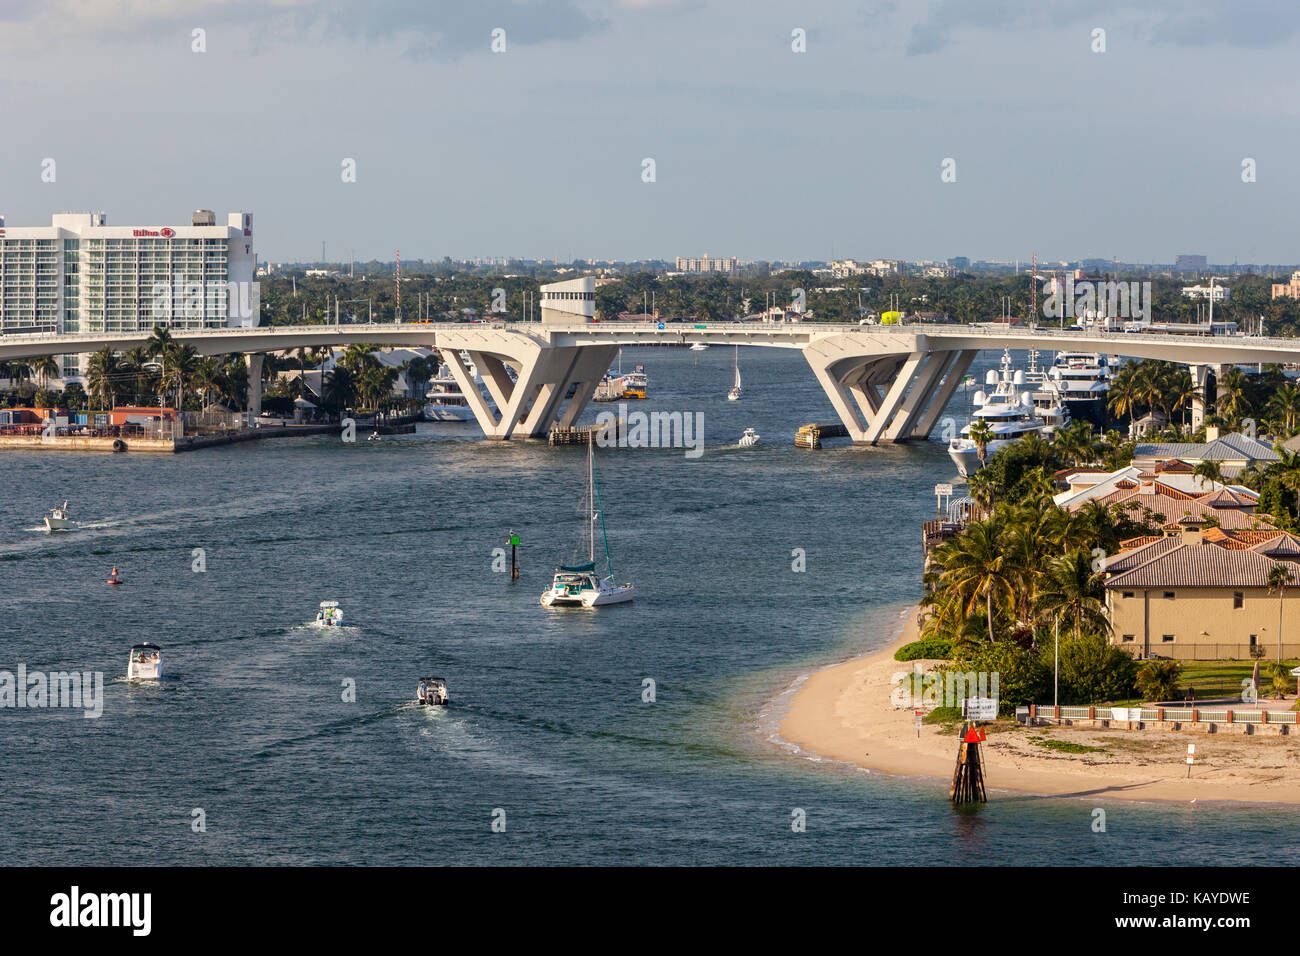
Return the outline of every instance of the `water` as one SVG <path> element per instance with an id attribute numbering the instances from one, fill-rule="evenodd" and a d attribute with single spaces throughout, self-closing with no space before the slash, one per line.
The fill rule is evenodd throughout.
<path id="1" fill-rule="evenodd" d="M 0 668 L 103 670 L 106 676 L 104 716 L 92 721 L 73 711 L 1 710 L 3 864 L 501 863 L 904 864 L 1150 864 L 1192 862 L 1286 863 L 1299 819 L 1293 809 L 1159 805 L 999 794 L 977 813 L 953 813 L 943 783 L 898 779 L 794 755 L 769 739 L 780 692 L 813 668 L 888 641 L 919 590 L 920 522 L 933 514 L 932 485 L 955 474 L 941 444 L 860 449 L 839 441 L 816 453 L 791 447 L 797 425 L 835 417 L 802 358 L 791 352 L 742 349 L 745 400 L 728 404 L 732 351 L 647 348 L 626 352 L 623 365 L 646 364 L 652 399 L 629 408 L 704 411 L 707 449 L 698 461 L 671 450 L 614 450 L 597 454 L 617 578 L 637 583 L 636 603 L 594 612 L 542 609 L 537 602 L 555 563 L 573 558 L 580 532 L 585 450 L 530 442 L 486 443 L 471 425 L 422 425 L 417 435 L 348 446 L 331 437 L 270 441 L 173 456 L 5 453 L 0 508 Z M 163 645 L 170 678 L 158 687 L 122 682 L 129 645 L 147 638 Z M 34 531 L 43 511 L 67 497 L 90 528 L 61 536 Z M 446 676 L 454 703 L 444 710 L 411 705 L 418 676 Z M 522 538 L 520 581 L 490 569 L 512 528 Z M 306 626 L 321 599 L 339 600 L 351 626 L 331 632 Z M 757 450 L 733 446 L 746 425 L 765 438 Z M 1092 807 L 1108 809 L 1107 833 L 1091 832 Z M 807 811 L 807 833 L 791 832 L 793 809 Z M 115 590 L 102 583 L 114 564 L 127 582 Z M 805 549 L 807 572 L 792 573 L 792 550 Z M 641 702 L 644 678 L 656 681 L 657 702 Z M 207 572 L 192 572 L 194 548 L 205 550 Z M 505 810 L 506 833 L 492 833 L 495 809 Z M 202 808 L 207 832 L 192 831 L 193 810 Z M 343 702 L 344 681 L 356 681 L 356 703 Z"/>

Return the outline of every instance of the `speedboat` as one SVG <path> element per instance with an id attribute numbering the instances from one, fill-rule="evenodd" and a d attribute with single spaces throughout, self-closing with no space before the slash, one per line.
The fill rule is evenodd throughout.
<path id="1" fill-rule="evenodd" d="M 321 601 L 315 622 L 319 626 L 341 626 L 343 619 L 343 613 L 339 606 L 337 601 Z"/>
<path id="2" fill-rule="evenodd" d="M 449 698 L 445 680 L 438 677 L 426 677 L 419 680 L 417 688 L 417 703 L 424 705 L 439 705 L 444 706 L 448 704 Z"/>
<path id="3" fill-rule="evenodd" d="M 64 530 L 75 530 L 78 526 L 77 522 L 71 519 L 67 501 L 65 500 L 62 506 L 51 509 L 50 513 L 43 518 L 47 531 Z"/>
<path id="4" fill-rule="evenodd" d="M 702 342 L 693 342 L 688 350 L 698 352 L 709 349 L 709 344 Z"/>
<path id="5" fill-rule="evenodd" d="M 379 431 L 375 429 L 368 437 L 367 441 L 378 441 L 381 437 Z"/>
<path id="6" fill-rule="evenodd" d="M 130 651 L 127 675 L 127 680 L 160 680 L 162 676 L 162 661 L 161 648 L 157 645 L 146 642 L 132 646 Z"/>
<path id="7" fill-rule="evenodd" d="M 743 434 L 737 443 L 741 447 L 751 447 L 759 444 L 761 436 L 757 434 L 754 428 L 750 427 L 745 429 Z"/>
<path id="8" fill-rule="evenodd" d="M 595 475 L 593 437 L 588 435 L 588 483 L 586 501 L 588 519 L 583 533 L 587 546 L 588 561 L 580 564 L 557 567 L 550 587 L 541 595 L 540 602 L 545 607 L 568 606 L 595 607 L 630 602 L 634 596 L 634 586 L 629 583 L 618 585 L 615 581 Z M 594 540 L 597 521 L 600 525 L 606 565 L 606 576 L 600 576 L 596 567 Z"/>
<path id="9" fill-rule="evenodd" d="M 727 396 L 728 401 L 737 401 L 740 399 L 742 392 L 741 375 L 738 363 L 738 344 L 735 348 L 734 367 L 734 383 Z"/>
<path id="10" fill-rule="evenodd" d="M 988 424 L 992 433 L 984 448 L 984 460 L 988 459 L 998 450 L 1016 439 L 1032 433 L 1042 434 L 1047 423 L 1036 411 L 1030 392 L 1016 391 L 1027 383 L 1023 371 L 1012 369 L 1010 351 L 1005 349 L 1000 370 L 989 370 L 985 382 L 996 387 L 990 395 L 978 390 L 973 397 L 974 410 L 971 423 L 963 427 L 959 436 L 952 439 L 948 449 L 950 457 L 963 477 L 971 477 L 982 465 L 979 443 L 970 438 L 971 426 L 977 420 Z"/>

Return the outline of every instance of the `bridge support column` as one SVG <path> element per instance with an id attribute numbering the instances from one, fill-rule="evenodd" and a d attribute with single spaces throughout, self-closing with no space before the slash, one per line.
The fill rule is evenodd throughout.
<path id="1" fill-rule="evenodd" d="M 245 356 L 248 368 L 247 395 L 247 404 L 250 423 L 262 412 L 262 378 L 265 355 L 261 353 L 247 353 Z"/>
<path id="2" fill-rule="evenodd" d="M 929 400 L 928 407 L 909 437 L 923 440 L 929 436 L 966 373 L 978 353 L 972 350 L 951 353 L 952 359 L 948 365 L 943 382 Z"/>
<path id="3" fill-rule="evenodd" d="M 1190 365 L 1189 370 L 1194 391 L 1192 402 L 1191 427 L 1194 430 L 1202 426 L 1205 419 L 1205 388 L 1208 380 L 1209 366 L 1203 365 Z"/>
<path id="4" fill-rule="evenodd" d="M 866 430 L 865 441 L 875 445 L 885 433 L 895 416 L 899 415 L 908 393 L 908 389 L 921 366 L 926 362 L 928 355 L 923 352 L 913 352 L 907 358 L 895 376 L 875 417 Z"/>

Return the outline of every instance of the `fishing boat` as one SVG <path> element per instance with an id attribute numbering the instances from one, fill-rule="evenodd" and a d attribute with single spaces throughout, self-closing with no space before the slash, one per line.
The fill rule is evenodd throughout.
<path id="1" fill-rule="evenodd" d="M 1000 370 L 990 370 L 986 377 L 986 383 L 995 387 L 991 394 L 978 390 L 973 397 L 975 408 L 972 419 L 950 443 L 949 454 L 962 477 L 969 477 L 981 467 L 979 444 L 970 437 L 971 427 L 976 420 L 986 422 L 992 430 L 992 438 L 985 444 L 984 455 L 985 461 L 1006 444 L 1031 433 L 1043 433 L 1047 422 L 1036 411 L 1029 391 L 1018 391 L 1027 384 L 1023 371 L 1013 369 L 1009 350 L 1004 350 Z"/>
<path id="2" fill-rule="evenodd" d="M 52 508 L 50 513 L 43 518 L 47 531 L 64 530 L 75 530 L 78 526 L 77 522 L 71 519 L 67 501 L 65 500 L 61 507 Z"/>
<path id="3" fill-rule="evenodd" d="M 622 399 L 647 399 L 648 377 L 642 365 L 637 365 L 632 372 L 623 377 L 623 384 Z"/>
<path id="4" fill-rule="evenodd" d="M 759 444 L 761 436 L 751 427 L 747 427 L 738 442 L 739 447 L 751 447 Z"/>
<path id="5" fill-rule="evenodd" d="M 545 607 L 562 606 L 595 607 L 628 602 L 634 598 L 634 587 L 629 582 L 621 585 L 615 583 L 594 465 L 594 440 L 589 432 L 588 439 L 586 512 L 584 535 L 588 560 L 583 563 L 556 568 L 551 586 L 541 595 L 540 602 Z M 597 521 L 600 527 L 607 573 L 602 577 L 596 569 L 595 536 Z"/>
<path id="6" fill-rule="evenodd" d="M 448 704 L 449 698 L 445 680 L 439 677 L 424 677 L 419 680 L 417 688 L 417 702 L 422 705 L 444 706 Z"/>
<path id="7" fill-rule="evenodd" d="M 320 627 L 341 626 L 343 619 L 343 613 L 337 601 L 321 601 L 315 622 Z"/>
<path id="8" fill-rule="evenodd" d="M 742 392 L 741 375 L 738 363 L 738 344 L 735 348 L 735 355 L 733 364 L 734 370 L 734 383 L 727 396 L 729 401 L 739 401 Z"/>
<path id="9" fill-rule="evenodd" d="M 127 676 L 127 680 L 160 680 L 162 676 L 162 661 L 161 648 L 157 645 L 146 642 L 132 646 L 129 657 Z"/>

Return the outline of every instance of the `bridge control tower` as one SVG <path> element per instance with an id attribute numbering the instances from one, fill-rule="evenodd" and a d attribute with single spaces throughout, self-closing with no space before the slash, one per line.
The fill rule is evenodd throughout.
<path id="1" fill-rule="evenodd" d="M 595 310 L 595 278 L 588 276 L 554 283 L 541 285 L 541 323 L 546 324 L 569 324 L 577 322 L 593 322 Z"/>

